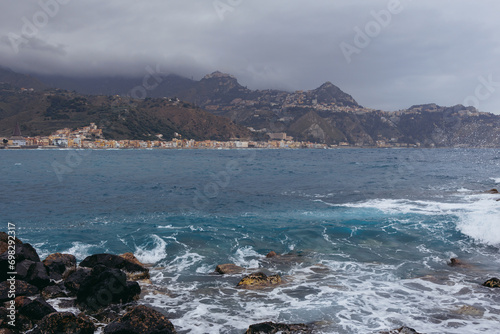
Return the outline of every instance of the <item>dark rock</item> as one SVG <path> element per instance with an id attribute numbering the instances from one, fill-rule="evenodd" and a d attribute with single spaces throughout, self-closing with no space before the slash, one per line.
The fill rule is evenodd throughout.
<path id="1" fill-rule="evenodd" d="M 255 289 L 269 287 L 280 284 L 282 281 L 280 275 L 274 275 L 268 276 L 261 272 L 256 272 L 258 273 L 253 273 L 244 277 L 237 285 L 238 287 L 242 287 L 250 289 L 254 288 Z"/>
<path id="2" fill-rule="evenodd" d="M 88 267 L 92 268 L 98 265 L 102 265 L 109 268 L 120 269 L 124 271 L 130 275 L 130 279 L 136 280 L 149 278 L 149 270 L 142 265 L 131 261 L 123 257 L 111 254 L 96 254 L 88 257 L 83 260 L 79 265 L 83 267 Z"/>
<path id="3" fill-rule="evenodd" d="M 25 296 L 21 296 L 16 298 L 15 300 L 18 312 L 23 315 L 24 315 L 30 319 L 35 320 L 41 320 L 45 316 L 56 311 L 51 305 L 41 298 L 37 298 L 33 300 Z"/>
<path id="4" fill-rule="evenodd" d="M 447 264 L 450 266 L 455 267 L 468 267 L 469 265 L 465 263 L 461 260 L 457 258 L 451 258 L 450 261 L 451 262 Z"/>
<path id="5" fill-rule="evenodd" d="M 121 317 L 120 313 L 121 313 L 123 309 L 123 305 L 111 305 L 96 313 L 92 314 L 92 317 L 96 319 L 100 322 L 103 323 L 108 324 L 116 320 Z"/>
<path id="6" fill-rule="evenodd" d="M 31 284 L 36 286 L 40 289 L 42 289 L 47 286 L 51 284 L 50 278 L 48 275 L 47 269 L 43 263 L 41 262 L 36 262 L 30 266 L 26 280 Z"/>
<path id="7" fill-rule="evenodd" d="M 130 334 L 134 333 L 141 334 L 176 334 L 173 324 L 163 315 L 159 312 L 149 307 L 142 305 L 135 307 L 123 316 L 110 324 L 104 328 L 104 334 Z"/>
<path id="8" fill-rule="evenodd" d="M 44 288 L 41 293 L 44 299 L 50 299 L 62 297 L 67 297 L 67 294 L 60 285 L 52 285 Z"/>
<path id="9" fill-rule="evenodd" d="M 381 332 L 381 334 L 421 334 L 412 328 L 411 328 L 404 326 L 397 329 L 392 330 L 388 332 Z"/>
<path id="10" fill-rule="evenodd" d="M 69 275 L 64 281 L 64 285 L 69 291 L 73 293 L 77 293 L 77 292 L 80 288 L 81 283 L 90 275 L 91 269 L 85 268 L 79 268 L 74 272 Z"/>
<path id="11" fill-rule="evenodd" d="M 43 318 L 36 329 L 31 332 L 33 334 L 93 334 L 96 329 L 93 323 L 86 317 L 81 315 L 77 316 L 69 312 L 56 312 L 48 315 Z"/>
<path id="12" fill-rule="evenodd" d="M 498 190 L 494 188 L 495 189 L 491 189 L 487 191 L 486 192 L 486 193 L 493 194 L 499 194 L 499 191 Z"/>
<path id="13" fill-rule="evenodd" d="M 111 304 L 126 303 L 135 299 L 140 293 L 140 287 L 137 282 L 127 282 L 125 273 L 118 269 L 109 268 L 102 265 L 97 265 L 84 280 L 81 284 L 77 294 L 77 304 L 86 309 L 96 311 L 106 307 Z"/>
<path id="14" fill-rule="evenodd" d="M 72 272 L 76 270 L 76 259 L 74 255 L 68 254 L 55 253 L 49 255 L 43 262 L 47 268 L 50 277 L 55 280 L 59 280 L 68 276 Z"/>
<path id="15" fill-rule="evenodd" d="M 32 265 L 36 263 L 35 262 L 30 260 L 25 260 L 21 262 L 16 264 L 16 266 L 17 278 L 21 280 L 26 280 L 28 276 L 29 270 Z"/>
<path id="16" fill-rule="evenodd" d="M 255 324 L 250 326 L 246 332 L 246 334 L 274 334 L 278 333 L 287 334 L 309 334 L 313 332 L 307 325 L 303 324 L 291 324 L 291 325 L 269 322 L 265 322 L 263 323 Z"/>
<path id="17" fill-rule="evenodd" d="M 35 295 L 39 293 L 39 289 L 35 286 L 23 281 L 17 280 L 15 282 L 15 293 L 16 297 L 21 296 L 31 296 Z M 10 300 L 9 296 L 9 292 L 11 285 L 11 281 L 5 281 L 0 283 L 0 303 Z"/>
<path id="18" fill-rule="evenodd" d="M 496 278 L 492 278 L 483 283 L 483 286 L 493 288 L 500 288 L 500 279 Z"/>
<path id="19" fill-rule="evenodd" d="M 242 267 L 238 266 L 234 264 L 221 264 L 216 267 L 215 272 L 216 272 L 222 275 L 227 274 L 239 274 L 245 271 L 246 270 Z"/>
<path id="20" fill-rule="evenodd" d="M 16 245 L 16 262 L 21 262 L 24 260 L 30 260 L 36 262 L 40 262 L 40 259 L 35 249 L 28 243 L 23 243 L 25 244 L 20 244 Z"/>
<path id="21" fill-rule="evenodd" d="M 0 334 L 13 334 L 16 333 L 11 330 L 7 328 L 0 328 Z"/>
<path id="22" fill-rule="evenodd" d="M 0 255 L 8 250 L 9 241 L 9 237 L 8 233 L 4 232 L 0 232 Z M 19 239 L 15 238 L 14 239 L 14 243 L 17 245 L 22 244 L 22 243 Z"/>
<path id="23" fill-rule="evenodd" d="M 277 253 L 273 251 L 269 252 L 266 256 L 266 258 L 272 258 L 277 256 Z"/>
<path id="24" fill-rule="evenodd" d="M 4 307 L 0 307 L 0 328 L 5 327 L 7 327 L 10 320 L 8 317 L 9 313 L 10 313 L 8 309 Z"/>

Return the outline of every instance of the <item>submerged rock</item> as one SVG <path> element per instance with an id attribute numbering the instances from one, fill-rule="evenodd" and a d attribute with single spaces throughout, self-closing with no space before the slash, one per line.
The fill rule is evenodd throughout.
<path id="1" fill-rule="evenodd" d="M 482 285 L 486 287 L 495 288 L 500 288 L 500 279 L 496 278 L 492 278 L 483 283 Z"/>
<path id="2" fill-rule="evenodd" d="M 94 324 L 85 316 L 81 315 L 77 316 L 70 312 L 55 312 L 57 313 L 52 313 L 44 317 L 39 324 L 31 333 L 34 334 L 93 334 L 96 329 Z"/>
<path id="3" fill-rule="evenodd" d="M 282 281 L 280 275 L 274 275 L 268 276 L 261 272 L 256 272 L 258 273 L 253 273 L 242 278 L 240 282 L 236 285 L 239 287 L 250 288 L 262 288 L 274 286 L 280 284 Z"/>
<path id="4" fill-rule="evenodd" d="M 455 311 L 456 313 L 464 315 L 472 316 L 481 317 L 484 315 L 484 311 L 481 310 L 469 305 L 464 305 Z"/>
<path id="5" fill-rule="evenodd" d="M 149 307 L 142 305 L 135 307 L 130 311 L 104 328 L 104 334 L 122 334 L 126 333 L 149 334 L 177 334 L 173 325 L 163 314 Z"/>
<path id="6" fill-rule="evenodd" d="M 229 274 L 229 275 L 234 274 L 240 274 L 244 272 L 245 270 L 244 268 L 231 263 L 227 264 L 221 264 L 216 267 L 215 272 L 216 272 L 222 275 Z"/>
<path id="7" fill-rule="evenodd" d="M 307 325 L 303 324 L 289 324 L 291 325 L 269 322 L 262 323 L 251 325 L 245 333 L 246 334 L 275 334 L 279 333 L 286 334 L 308 334 L 312 333 L 311 329 Z"/>
<path id="8" fill-rule="evenodd" d="M 88 267 L 92 268 L 98 265 L 102 265 L 109 268 L 120 269 L 126 272 L 129 279 L 133 280 L 150 279 L 149 269 L 145 268 L 132 254 L 133 260 L 128 254 L 126 258 L 121 256 L 110 254 L 96 254 L 88 257 L 83 260 L 79 265 L 83 267 Z"/>
<path id="9" fill-rule="evenodd" d="M 88 276 L 83 280 L 77 293 L 77 297 L 76 301 L 78 305 L 87 310 L 97 311 L 111 304 L 127 303 L 135 299 L 139 296 L 141 289 L 137 282 L 127 282 L 125 273 L 118 269 L 109 268 L 102 265 L 98 265 L 93 268 Z"/>
<path id="10" fill-rule="evenodd" d="M 421 334 L 415 330 L 414 329 L 409 327 L 404 326 L 397 329 L 392 330 L 388 332 L 381 332 L 381 334 Z"/>
<path id="11" fill-rule="evenodd" d="M 72 272 L 76 270 L 76 259 L 74 255 L 68 254 L 55 253 L 49 255 L 43 262 L 47 268 L 50 277 L 55 280 L 59 280 L 65 278 Z"/>

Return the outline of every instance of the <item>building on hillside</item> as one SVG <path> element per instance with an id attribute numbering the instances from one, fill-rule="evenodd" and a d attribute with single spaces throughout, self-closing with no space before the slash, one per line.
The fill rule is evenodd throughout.
<path id="1" fill-rule="evenodd" d="M 17 123 L 16 121 L 16 125 L 13 131 L 13 135 L 9 138 L 9 143 L 14 146 L 26 146 L 26 138 L 22 136 L 18 121 Z"/>

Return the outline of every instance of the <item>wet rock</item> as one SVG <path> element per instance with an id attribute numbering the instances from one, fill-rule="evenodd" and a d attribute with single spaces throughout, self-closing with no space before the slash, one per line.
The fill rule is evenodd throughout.
<path id="1" fill-rule="evenodd" d="M 229 275 L 234 274 L 240 274 L 244 272 L 245 270 L 244 268 L 231 263 L 229 264 L 221 264 L 216 267 L 215 272 L 216 272 L 222 275 L 229 274 Z"/>
<path id="2" fill-rule="evenodd" d="M 13 334 L 15 333 L 11 330 L 7 328 L 0 328 L 0 334 Z"/>
<path id="3" fill-rule="evenodd" d="M 130 280 L 137 280 L 146 279 L 150 278 L 149 274 L 149 270 L 146 268 L 136 259 L 138 263 L 135 263 L 123 257 L 111 254 L 96 254 L 88 257 L 83 260 L 79 265 L 83 267 L 88 267 L 92 268 L 98 265 L 102 265 L 109 268 L 120 269 L 126 272 Z"/>
<path id="4" fill-rule="evenodd" d="M 122 334 L 126 333 L 149 334 L 176 334 L 173 324 L 163 315 L 159 312 L 149 307 L 142 305 L 135 307 L 123 316 L 110 324 L 104 328 L 104 334 Z"/>
<path id="5" fill-rule="evenodd" d="M 35 262 L 30 260 L 25 260 L 21 262 L 16 264 L 16 266 L 17 278 L 21 280 L 26 280 L 28 276 L 29 270 L 32 265 L 36 263 Z"/>
<path id="6" fill-rule="evenodd" d="M 81 315 L 77 316 L 70 312 L 55 312 L 57 313 L 52 313 L 44 317 L 36 328 L 30 333 L 35 334 L 93 334 L 96 329 L 93 323 L 85 316 Z"/>
<path id="7" fill-rule="evenodd" d="M 52 285 L 44 288 L 41 292 L 42 295 L 44 299 L 51 299 L 63 297 L 67 297 L 67 293 L 64 291 L 63 286 L 59 285 Z"/>
<path id="8" fill-rule="evenodd" d="M 482 285 L 486 287 L 495 288 L 500 288 L 500 279 L 496 278 L 492 278 L 483 283 Z"/>
<path id="9" fill-rule="evenodd" d="M 469 267 L 469 265 L 465 263 L 461 260 L 457 258 L 451 258 L 449 263 L 448 264 L 449 266 L 454 267 Z"/>
<path id="10" fill-rule="evenodd" d="M 73 293 L 77 293 L 77 292 L 80 288 L 81 283 L 90 275 L 91 269 L 85 268 L 79 268 L 74 272 L 69 275 L 68 276 L 64 281 L 64 285 L 69 291 Z"/>
<path id="11" fill-rule="evenodd" d="M 266 256 L 266 258 L 272 258 L 277 256 L 277 253 L 273 251 L 270 251 Z"/>
<path id="12" fill-rule="evenodd" d="M 119 256 L 128 261 L 136 264 L 140 266 L 145 267 L 145 265 L 138 260 L 132 252 L 128 252 L 120 255 Z"/>
<path id="13" fill-rule="evenodd" d="M 106 324 L 108 324 L 118 319 L 122 315 L 120 315 L 123 310 L 123 306 L 121 305 L 111 305 L 96 313 L 92 314 L 92 317 L 96 319 L 100 322 Z"/>
<path id="14" fill-rule="evenodd" d="M 7 308 L 4 307 L 0 307 L 0 328 L 3 327 L 7 327 L 10 320 L 8 317 L 9 313 L 9 309 L 8 311 Z"/>
<path id="15" fill-rule="evenodd" d="M 472 306 L 466 305 L 465 305 L 456 310 L 456 313 L 464 315 L 472 316 L 481 317 L 484 315 L 484 311 L 483 311 Z"/>
<path id="16" fill-rule="evenodd" d="M 311 329 L 307 325 L 303 324 L 291 324 L 291 325 L 269 322 L 262 323 L 251 325 L 245 333 L 246 334 L 275 334 L 279 333 L 286 334 L 308 334 L 312 333 Z"/>
<path id="17" fill-rule="evenodd" d="M 236 286 L 241 287 L 252 289 L 252 288 L 256 289 L 274 286 L 280 284 L 282 281 L 280 275 L 274 275 L 268 276 L 261 272 L 256 272 L 258 273 L 253 273 L 244 277 Z"/>
<path id="18" fill-rule="evenodd" d="M 76 270 L 76 259 L 74 255 L 68 254 L 55 253 L 49 255 L 43 262 L 46 267 L 47 267 L 49 275 L 52 279 L 57 280 L 62 279 L 66 277 L 72 272 Z"/>
<path id="19" fill-rule="evenodd" d="M 0 255 L 8 250 L 9 242 L 9 237 L 8 233 L 4 232 L 0 232 Z M 19 239 L 15 238 L 14 239 L 14 243 L 17 245 L 22 244 L 22 243 Z"/>
<path id="20" fill-rule="evenodd" d="M 493 194 L 499 194 L 499 191 L 498 190 L 494 188 L 495 189 L 491 189 L 487 191 L 486 192 L 486 193 Z"/>
<path id="21" fill-rule="evenodd" d="M 36 262 L 30 266 L 26 280 L 28 282 L 33 285 L 34 285 L 40 289 L 42 289 L 51 284 L 50 278 L 48 275 L 47 267 L 46 269 L 45 265 L 41 262 Z"/>
<path id="22" fill-rule="evenodd" d="M 388 332 L 381 332 L 381 334 L 421 334 L 414 330 L 415 329 L 408 327 L 404 326 L 397 329 L 392 330 Z"/>
<path id="23" fill-rule="evenodd" d="M 15 283 L 15 293 L 16 297 L 19 296 L 31 296 L 39 294 L 39 289 L 37 287 L 30 284 L 24 281 L 16 280 Z M 5 281 L 0 283 L 0 303 L 7 301 L 12 299 L 8 296 L 11 286 L 11 281 Z"/>
<path id="24" fill-rule="evenodd" d="M 20 244 L 16 245 L 16 262 L 21 262 L 24 260 L 30 260 L 36 262 L 40 262 L 40 259 L 35 249 L 28 243 L 23 243 L 25 244 Z"/>
<path id="25" fill-rule="evenodd" d="M 102 265 L 98 265 L 91 270 L 89 277 L 88 275 L 81 284 L 77 294 L 77 304 L 83 308 L 88 310 L 97 311 L 106 307 L 111 304 L 127 303 L 135 299 L 139 296 L 141 290 L 138 282 L 127 282 L 125 273 L 118 269 L 110 268 Z"/>
<path id="26" fill-rule="evenodd" d="M 41 298 L 32 299 L 28 297 L 23 296 L 15 298 L 15 301 L 17 309 L 20 314 L 24 315 L 30 319 L 35 320 L 40 320 L 47 315 L 56 311 L 51 305 Z"/>

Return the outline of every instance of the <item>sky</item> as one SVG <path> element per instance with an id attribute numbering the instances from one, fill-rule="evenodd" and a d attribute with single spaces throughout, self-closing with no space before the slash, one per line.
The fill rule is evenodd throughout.
<path id="1" fill-rule="evenodd" d="M 469 1 L 461 0 L 272 0 L 42 0 L 0 0 L 0 65 L 22 73 L 73 76 L 146 76 L 152 70 L 162 74 L 173 73 L 196 79 L 217 70 L 236 76 L 241 84 L 252 89 L 281 89 L 290 91 L 314 89 L 329 80 L 366 107 L 391 111 L 407 108 L 415 104 L 434 103 L 444 106 L 460 104 L 471 105 L 482 111 L 500 114 L 500 0 Z"/>

